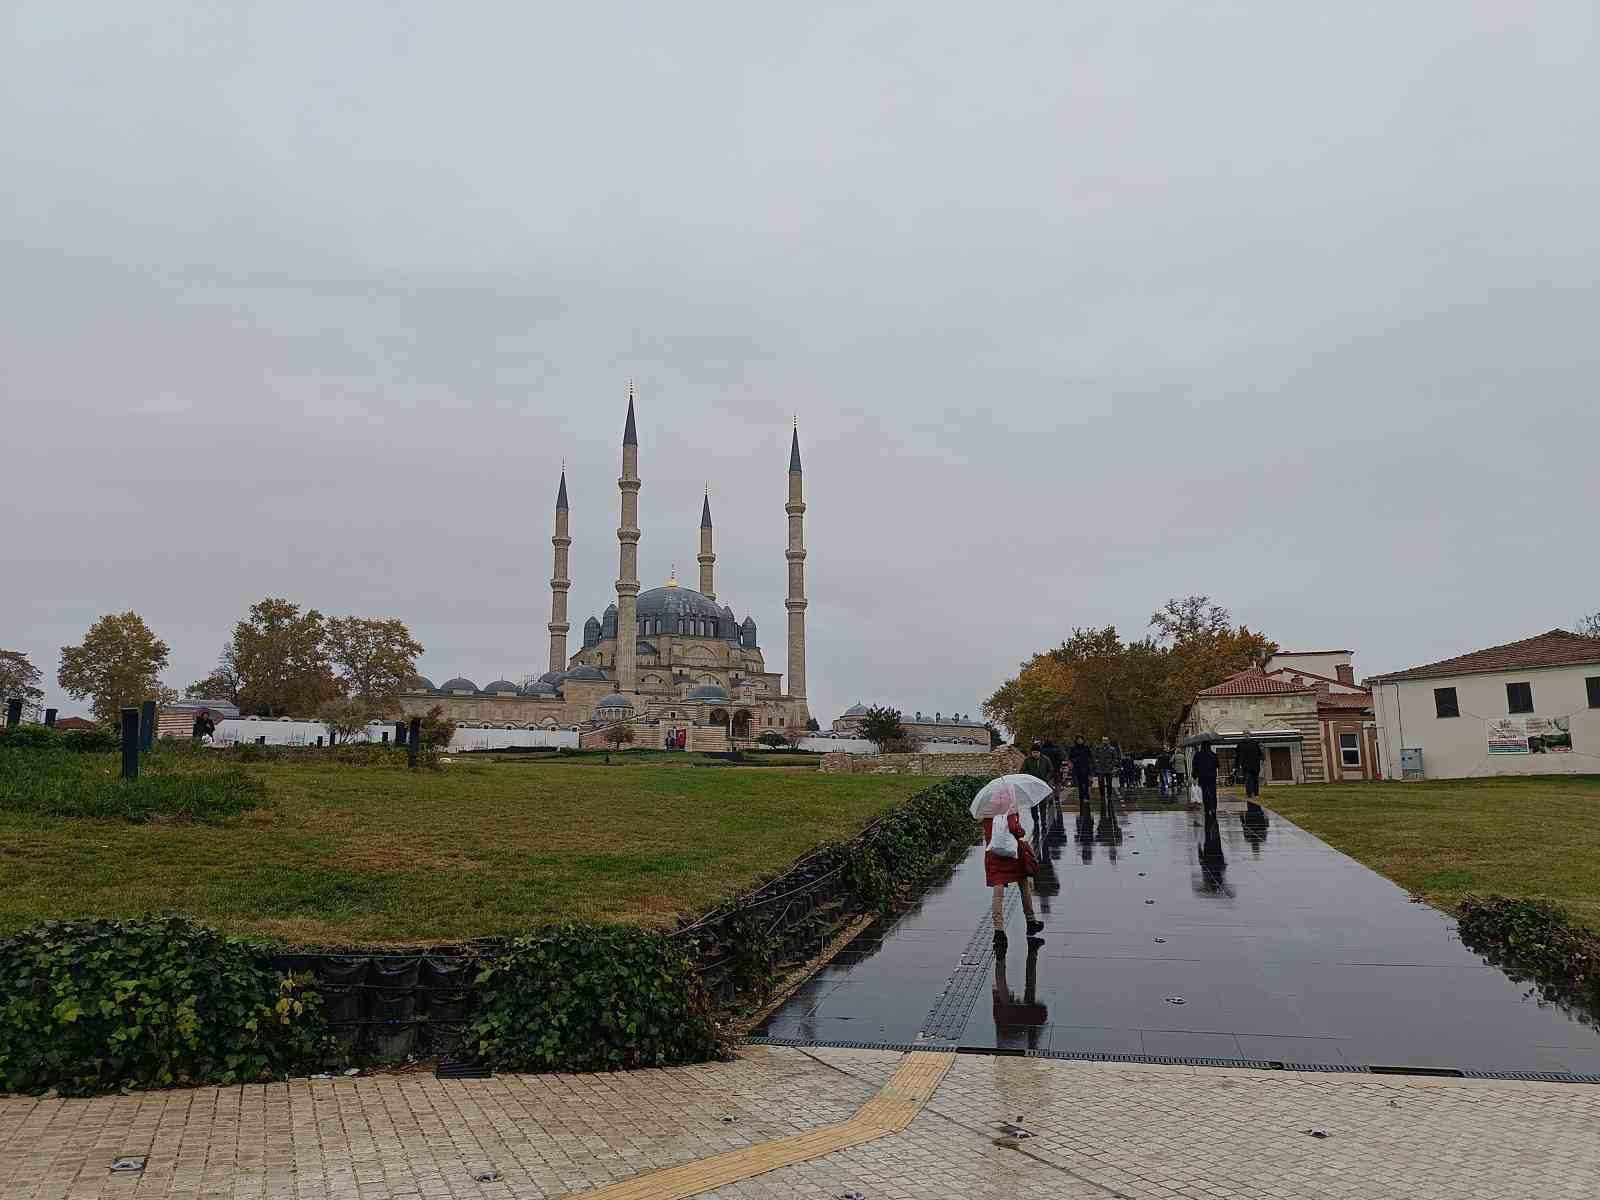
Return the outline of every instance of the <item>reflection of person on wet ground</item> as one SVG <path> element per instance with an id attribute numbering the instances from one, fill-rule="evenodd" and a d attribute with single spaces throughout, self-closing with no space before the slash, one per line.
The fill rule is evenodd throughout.
<path id="1" fill-rule="evenodd" d="M 1007 884 L 1016 884 L 1020 890 L 1028 935 L 1035 935 L 1043 929 L 1043 922 L 1038 920 L 1034 911 L 1031 882 L 1024 870 L 1020 857 L 999 855 L 986 849 L 984 859 L 986 882 L 992 893 L 992 920 L 996 947 L 1004 946 L 1007 939 L 1004 927 L 1004 891 Z M 1006 815 L 1006 827 L 1019 842 L 1028 836 L 1018 813 L 1013 811 Z M 984 817 L 983 832 L 986 847 L 991 843 L 995 817 Z"/>
<path id="2" fill-rule="evenodd" d="M 1266 839 L 1269 828 L 1269 821 L 1265 811 L 1258 803 L 1250 802 L 1241 818 L 1244 838 L 1251 844 L 1254 853 L 1259 854 L 1260 848 Z"/>
<path id="3" fill-rule="evenodd" d="M 993 988 L 993 1018 L 999 1047 L 1012 1047 L 1025 1038 L 1027 1049 L 1038 1049 L 1041 1034 L 1048 1021 L 1048 1007 L 1038 1001 L 1036 996 L 1039 951 L 1043 940 L 1030 936 L 1024 972 L 1024 992 L 1020 1001 L 1011 990 L 1007 976 L 1007 953 L 1003 944 L 995 950 L 995 972 Z"/>

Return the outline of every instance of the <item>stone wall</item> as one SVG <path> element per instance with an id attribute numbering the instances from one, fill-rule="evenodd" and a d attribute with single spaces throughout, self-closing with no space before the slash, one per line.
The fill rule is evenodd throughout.
<path id="1" fill-rule="evenodd" d="M 976 754 L 858 754 L 839 752 L 825 754 L 820 765 L 821 772 L 835 774 L 872 774 L 930 776 L 971 775 L 986 778 L 1020 772 L 1025 757 L 1018 749 L 1007 747 L 990 753 Z"/>

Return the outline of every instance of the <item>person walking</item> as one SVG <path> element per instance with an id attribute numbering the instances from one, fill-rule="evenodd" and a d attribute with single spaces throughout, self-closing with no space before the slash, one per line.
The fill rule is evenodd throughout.
<path id="1" fill-rule="evenodd" d="M 1077 787 L 1080 809 L 1086 809 L 1090 799 L 1091 782 L 1094 771 L 1094 754 L 1082 736 L 1078 735 L 1074 737 L 1074 742 L 1067 755 L 1068 762 Z"/>
<path id="2" fill-rule="evenodd" d="M 1193 775 L 1201 790 L 1205 817 L 1215 819 L 1217 807 L 1217 778 L 1219 761 L 1217 755 L 1213 752 L 1209 741 L 1204 741 L 1194 756 L 1192 762 Z"/>
<path id="3" fill-rule="evenodd" d="M 1026 872 L 1020 852 L 1011 856 L 1002 855 L 986 848 L 984 862 L 986 883 L 992 893 L 992 920 L 995 946 L 1004 947 L 1008 941 L 1004 926 L 1004 891 L 1007 884 L 1016 884 L 1020 890 L 1028 934 L 1031 938 L 1044 929 L 1044 922 L 1036 919 L 1031 881 Z M 1019 845 L 1028 837 L 1019 814 L 1014 810 L 1004 815 L 1005 826 Z M 983 818 L 983 832 L 986 847 L 991 845 L 994 834 L 994 824 L 998 817 Z"/>
<path id="4" fill-rule="evenodd" d="M 1051 781 L 1052 785 L 1058 787 L 1062 781 L 1061 774 L 1065 755 L 1062 750 L 1052 739 L 1046 738 L 1042 744 L 1043 751 L 1051 761 L 1055 775 Z"/>
<path id="5" fill-rule="evenodd" d="M 1108 801 L 1113 793 L 1113 780 L 1119 764 L 1120 755 L 1108 736 L 1103 735 L 1093 750 L 1093 768 L 1099 782 L 1099 795 L 1103 804 Z"/>
<path id="6" fill-rule="evenodd" d="M 1164 798 L 1172 792 L 1172 765 L 1173 757 L 1170 752 L 1163 750 L 1157 755 L 1155 764 L 1159 791 Z"/>
<path id="7" fill-rule="evenodd" d="M 1247 731 L 1245 738 L 1235 747 L 1235 762 L 1242 774 L 1247 797 L 1251 799 L 1259 799 L 1260 789 L 1260 772 L 1264 754 L 1262 747 Z"/>

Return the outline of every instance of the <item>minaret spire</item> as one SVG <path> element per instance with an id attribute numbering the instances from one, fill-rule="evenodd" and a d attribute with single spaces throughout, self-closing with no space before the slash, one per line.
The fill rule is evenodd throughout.
<path id="1" fill-rule="evenodd" d="M 571 581 L 569 577 L 569 549 L 571 544 L 567 487 L 563 463 L 555 509 L 554 534 L 552 541 L 554 552 L 553 574 L 550 582 L 552 594 L 551 617 L 548 627 L 550 636 L 549 667 L 550 672 L 565 671 L 567 664 L 566 642 L 569 629 L 567 602 Z"/>
<path id="2" fill-rule="evenodd" d="M 637 572 L 637 547 L 640 536 L 638 525 L 638 495 L 641 485 L 637 469 L 638 448 L 634 406 L 633 384 L 630 380 L 628 409 L 622 448 L 622 472 L 618 482 L 621 498 L 621 517 L 617 534 L 619 542 L 619 575 L 616 584 L 618 610 L 615 653 L 616 690 L 625 696 L 637 691 L 636 670 L 637 626 L 636 601 L 640 588 Z"/>
<path id="3" fill-rule="evenodd" d="M 709 505 L 709 487 L 708 485 L 703 506 L 700 528 L 700 550 L 697 560 L 700 567 L 699 590 L 709 598 L 715 601 L 714 580 L 714 567 L 716 556 L 713 550 L 713 528 Z"/>
<path id="4" fill-rule="evenodd" d="M 806 508 L 803 498 L 803 480 L 796 419 L 792 440 L 788 479 L 788 501 L 785 507 L 788 518 L 788 543 L 786 554 L 788 565 L 788 588 L 785 606 L 788 612 L 788 695 L 796 704 L 789 718 L 794 725 L 803 725 L 810 717 L 805 701 L 806 691 L 805 614 L 807 606 L 804 584 L 804 564 L 806 557 L 803 529 L 803 518 Z"/>

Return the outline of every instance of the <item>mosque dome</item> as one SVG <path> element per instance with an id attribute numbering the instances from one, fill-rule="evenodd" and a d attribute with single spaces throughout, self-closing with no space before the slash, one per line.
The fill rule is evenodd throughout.
<path id="1" fill-rule="evenodd" d="M 551 682 L 543 679 L 529 683 L 520 690 L 524 696 L 547 696 L 552 697 L 558 694 L 556 686 Z"/>
<path id="2" fill-rule="evenodd" d="M 435 690 L 433 683 L 425 677 L 418 674 L 413 674 L 407 684 L 408 689 L 414 691 L 431 691 Z"/>
<path id="3" fill-rule="evenodd" d="M 516 694 L 521 690 L 519 685 L 508 680 L 500 679 L 488 684 L 481 690 L 485 693 L 492 694 L 507 693 Z"/>
<path id="4" fill-rule="evenodd" d="M 636 609 L 639 618 L 676 618 L 682 616 L 694 616 L 718 620 L 725 615 L 722 607 L 702 593 L 680 585 L 671 584 L 642 592 L 638 595 Z"/>
<path id="5" fill-rule="evenodd" d="M 859 702 L 844 711 L 843 717 L 863 717 L 867 715 L 869 711 L 869 707 Z"/>
<path id="6" fill-rule="evenodd" d="M 726 702 L 732 699 L 727 689 L 715 684 L 702 684 L 690 690 L 686 695 L 686 699 L 691 700 L 718 702 Z"/>
<path id="7" fill-rule="evenodd" d="M 565 673 L 558 671 L 550 671 L 540 676 L 538 682 L 545 684 L 555 685 L 559 684 L 564 677 Z"/>
<path id="8" fill-rule="evenodd" d="M 476 693 L 479 689 L 472 681 L 463 677 L 456 677 L 445 681 L 438 690 L 449 693 L 466 692 Z"/>
<path id="9" fill-rule="evenodd" d="M 606 673 L 599 668 L 592 666 L 581 666 L 560 676 L 564 680 L 603 680 L 607 678 Z"/>
<path id="10" fill-rule="evenodd" d="M 633 705 L 629 699 L 619 693 L 613 693 L 601 700 L 597 706 L 597 711 L 608 711 L 615 712 L 623 710 L 632 711 Z"/>

